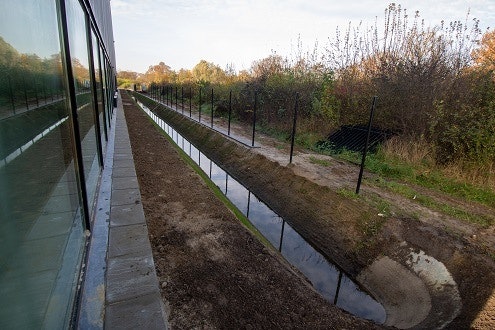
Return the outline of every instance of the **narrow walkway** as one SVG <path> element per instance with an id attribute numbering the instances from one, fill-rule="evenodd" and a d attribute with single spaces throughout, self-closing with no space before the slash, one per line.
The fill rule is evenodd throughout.
<path id="1" fill-rule="evenodd" d="M 119 97 L 118 106 L 115 110 L 102 177 L 87 262 L 87 268 L 82 295 L 78 329 L 167 329 L 166 319 L 155 270 L 141 199 L 121 98 Z"/>

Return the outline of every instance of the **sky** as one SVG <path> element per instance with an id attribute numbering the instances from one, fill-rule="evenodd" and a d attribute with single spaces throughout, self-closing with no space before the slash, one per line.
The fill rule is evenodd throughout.
<path id="1" fill-rule="evenodd" d="M 350 23 L 356 27 L 361 21 L 364 26 L 371 26 L 377 21 L 379 26 L 383 25 L 385 8 L 393 1 L 371 0 L 174 0 L 111 0 L 117 66 L 117 70 L 127 70 L 145 73 L 149 66 L 163 62 L 176 71 L 182 68 L 191 69 L 202 60 L 214 63 L 224 69 L 230 64 L 238 71 L 251 68 L 253 61 L 262 59 L 275 52 L 280 55 L 289 57 L 296 52 L 299 43 L 303 51 L 311 51 L 318 43 L 318 50 L 323 51 L 329 39 L 333 39 L 337 27 L 344 31 Z M 397 2 L 412 17 L 417 10 L 427 26 L 439 25 L 442 19 L 447 22 L 459 20 L 464 23 L 469 10 L 469 21 L 473 18 L 479 19 L 482 30 L 495 27 L 495 0 L 406 0 Z"/>

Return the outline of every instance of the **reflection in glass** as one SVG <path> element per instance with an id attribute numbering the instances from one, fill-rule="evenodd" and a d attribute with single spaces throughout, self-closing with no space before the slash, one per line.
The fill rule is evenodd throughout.
<path id="1" fill-rule="evenodd" d="M 95 112 L 92 100 L 89 64 L 88 46 L 86 38 L 86 22 L 85 15 L 78 0 L 66 0 L 67 21 L 68 29 L 70 51 L 77 103 L 78 122 L 82 151 L 84 172 L 86 183 L 86 188 L 89 205 L 91 205 L 95 195 L 97 183 L 100 171 L 100 166 L 98 160 L 98 153 L 97 136 L 95 124 Z"/>
<path id="2" fill-rule="evenodd" d="M 105 121 L 109 119 L 105 117 L 105 113 L 102 93 L 103 93 L 101 81 L 101 69 L 99 55 L 99 47 L 98 40 L 95 35 L 93 30 L 91 30 L 92 46 L 92 51 L 94 67 L 94 71 L 95 83 L 97 99 L 97 105 L 101 137 L 101 141 L 107 141 L 107 129 L 105 123 Z M 106 147 L 106 143 L 102 143 L 102 148 Z M 104 153 L 104 150 L 101 151 Z"/>
<path id="3" fill-rule="evenodd" d="M 0 329 L 67 328 L 77 285 L 84 241 L 83 224 L 74 165 L 73 144 L 68 117 L 70 112 L 67 105 L 55 1 L 40 0 L 12 1 L 0 1 Z"/>
<path id="4" fill-rule="evenodd" d="M 107 66 L 106 61 L 103 50 L 100 47 L 100 61 L 101 71 L 102 79 L 101 77 L 102 87 L 102 91 L 104 99 L 105 106 L 104 110 L 106 113 L 107 118 L 111 118 L 110 111 L 109 112 L 110 108 L 111 99 L 109 98 L 108 91 L 108 80 L 107 82 L 108 77 L 106 69 Z M 110 127 L 110 120 L 108 120 L 107 123 L 107 129 L 111 128 Z"/>

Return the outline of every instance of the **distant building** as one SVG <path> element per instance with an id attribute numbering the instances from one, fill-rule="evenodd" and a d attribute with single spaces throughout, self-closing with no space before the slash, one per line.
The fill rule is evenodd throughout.
<path id="1" fill-rule="evenodd" d="M 94 202 L 100 179 L 113 110 L 113 97 L 115 90 L 115 59 L 110 4 L 109 0 L 1 0 L 0 5 L 0 329 L 60 329 L 73 327 L 77 312 L 80 284 L 89 231 L 94 211 Z"/>

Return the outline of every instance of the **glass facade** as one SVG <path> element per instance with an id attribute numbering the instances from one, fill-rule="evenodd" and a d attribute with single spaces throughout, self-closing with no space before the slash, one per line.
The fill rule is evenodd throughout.
<path id="1" fill-rule="evenodd" d="M 67 20 L 69 49 L 71 60 L 73 79 L 73 83 L 75 87 L 77 114 L 77 121 L 82 150 L 83 166 L 88 202 L 91 203 L 94 199 L 99 173 L 97 136 L 96 131 L 95 119 L 96 115 L 95 105 L 92 100 L 88 47 L 86 19 L 78 0 L 66 0 L 66 12 Z"/>
<path id="2" fill-rule="evenodd" d="M 70 327 L 76 301 L 81 267 L 85 250 L 86 230 L 91 230 L 93 209 L 107 138 L 106 134 L 113 108 L 103 93 L 114 90 L 112 64 L 114 53 L 106 47 L 111 36 L 111 27 L 105 27 L 105 37 L 91 17 L 101 17 L 101 13 L 88 15 L 93 6 L 91 1 L 65 0 L 2 0 L 0 4 L 0 323 L 0 329 L 63 328 Z M 108 1 L 98 1 L 98 6 L 110 7 Z"/>

